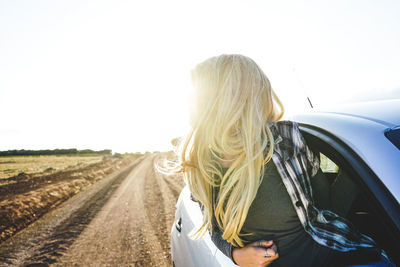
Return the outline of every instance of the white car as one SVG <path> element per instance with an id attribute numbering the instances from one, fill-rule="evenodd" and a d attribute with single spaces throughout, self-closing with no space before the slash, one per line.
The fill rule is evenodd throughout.
<path id="1" fill-rule="evenodd" d="M 300 128 L 309 146 L 317 148 L 321 153 L 321 169 L 325 173 L 326 181 L 312 181 L 319 184 L 318 188 L 323 188 L 322 192 L 314 192 L 315 197 L 321 208 L 329 209 L 349 219 L 361 232 L 370 236 L 386 251 L 391 261 L 400 267 L 400 135 L 400 99 L 359 103 L 336 110 L 324 111 L 317 111 L 295 116 L 290 119 L 299 123 Z M 202 214 L 198 204 L 190 199 L 190 192 L 186 186 L 182 191 L 176 205 L 175 223 L 172 227 L 172 234 L 171 241 L 173 265 L 177 267 L 200 266 L 237 266 L 212 243 L 209 233 L 199 240 L 191 240 L 187 234 L 195 227 L 199 227 L 202 220 Z M 325 199 L 318 202 L 318 198 Z"/>

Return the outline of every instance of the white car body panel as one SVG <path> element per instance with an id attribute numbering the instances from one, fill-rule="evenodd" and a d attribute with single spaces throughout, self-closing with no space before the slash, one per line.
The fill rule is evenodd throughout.
<path id="1" fill-rule="evenodd" d="M 215 262 L 216 266 L 225 267 L 236 267 L 239 265 L 234 264 L 231 260 L 231 259 L 226 256 L 223 252 L 218 249 L 215 255 Z"/>
<path id="2" fill-rule="evenodd" d="M 202 221 L 202 214 L 198 203 L 195 202 L 190 199 L 190 192 L 187 186 L 185 186 L 181 193 L 177 203 L 177 209 L 175 217 L 175 222 L 172 227 L 171 236 L 172 236 L 171 241 L 172 257 L 176 264 L 175 267 L 204 266 L 221 266 L 215 264 L 214 256 L 217 248 L 212 241 L 208 231 L 200 240 L 192 240 L 188 235 L 194 228 L 198 229 Z M 181 218 L 182 221 L 181 226 L 181 233 L 176 228 L 176 222 Z M 190 254 L 190 258 L 186 256 Z M 200 251 L 203 253 L 198 253 Z"/>

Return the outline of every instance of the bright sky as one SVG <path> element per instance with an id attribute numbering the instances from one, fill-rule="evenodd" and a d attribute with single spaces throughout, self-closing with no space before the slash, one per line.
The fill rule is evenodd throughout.
<path id="1" fill-rule="evenodd" d="M 371 95 L 382 97 L 399 95 L 400 85 L 400 1 L 344 0 L 337 1 L 261 0 L 193 1 L 189 0 L 129 1 L 70 0 L 66 1 L 10 1 L 0 1 L 0 150 L 70 148 L 111 149 L 115 152 L 167 151 L 172 149 L 171 139 L 185 134 L 189 129 L 189 96 L 191 92 L 190 69 L 206 58 L 224 53 L 240 53 L 253 58 L 268 76 L 273 87 L 282 100 L 289 114 L 302 111 L 307 108 L 306 94 L 310 97 L 315 107 L 320 107 Z"/>

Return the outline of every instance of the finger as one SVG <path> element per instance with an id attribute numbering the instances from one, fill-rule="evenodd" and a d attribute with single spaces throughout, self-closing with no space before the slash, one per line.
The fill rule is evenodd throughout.
<path id="1" fill-rule="evenodd" d="M 259 240 L 254 242 L 253 242 L 249 244 L 248 245 L 248 246 L 257 247 L 263 246 L 264 242 L 269 242 L 264 240 Z"/>
<path id="2" fill-rule="evenodd" d="M 272 261 L 278 258 L 279 256 L 279 255 L 276 249 L 276 248 L 275 244 L 273 247 L 275 246 L 275 249 L 273 248 L 270 248 L 264 251 L 264 255 L 263 256 L 266 261 Z"/>
<path id="3" fill-rule="evenodd" d="M 267 262 L 270 261 L 272 262 L 273 261 L 277 259 L 278 257 L 279 259 L 279 255 L 280 254 L 276 253 L 273 255 L 268 256 L 270 257 L 265 258 Z"/>
<path id="4" fill-rule="evenodd" d="M 268 266 L 269 265 L 280 256 L 276 253 L 275 255 L 267 258 L 264 258 L 264 266 Z"/>
<path id="5" fill-rule="evenodd" d="M 269 247 L 273 245 L 273 243 L 274 245 L 273 240 L 269 240 L 267 241 L 261 241 L 261 246 L 265 247 Z"/>
<path id="6" fill-rule="evenodd" d="M 267 249 L 266 252 L 265 256 L 266 254 L 266 258 L 270 258 L 275 256 L 277 253 L 275 250 L 270 248 L 271 249 Z"/>
<path id="7" fill-rule="evenodd" d="M 260 247 L 271 247 L 269 246 L 273 245 L 273 240 L 267 240 L 269 241 L 263 240 L 258 240 L 260 241 L 256 241 L 249 244 L 248 246 L 258 247 L 262 246 Z"/>
<path id="8" fill-rule="evenodd" d="M 264 259 L 265 258 L 269 258 L 274 256 L 278 253 L 277 248 L 277 247 L 274 243 L 273 245 L 269 247 L 263 248 L 264 250 L 262 251 Z"/>
<path id="9" fill-rule="evenodd" d="M 279 254 L 275 254 L 275 255 L 269 258 L 266 258 L 270 260 L 268 261 L 272 261 L 271 262 L 279 258 Z"/>
<path id="10" fill-rule="evenodd" d="M 277 251 L 271 248 L 268 249 L 264 248 L 254 248 L 256 251 L 255 257 L 258 259 L 261 259 L 264 263 L 268 261 L 273 260 L 277 258 Z"/>

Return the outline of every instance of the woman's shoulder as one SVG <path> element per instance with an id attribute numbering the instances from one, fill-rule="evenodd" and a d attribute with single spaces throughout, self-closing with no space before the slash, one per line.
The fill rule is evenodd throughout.
<path id="1" fill-rule="evenodd" d="M 303 149 L 304 145 L 303 137 L 302 136 L 297 122 L 290 120 L 282 120 L 274 122 L 269 126 L 271 130 L 275 140 L 279 140 L 276 143 L 281 151 L 285 152 L 289 155 L 290 154 L 296 154 Z"/>
<path id="2" fill-rule="evenodd" d="M 280 121 L 271 122 L 272 125 L 275 125 L 281 127 L 298 127 L 298 123 L 292 120 L 278 120 Z"/>
<path id="3" fill-rule="evenodd" d="M 299 127 L 297 122 L 290 120 L 282 120 L 278 121 L 270 123 L 270 126 L 276 130 L 282 138 L 285 138 L 294 139 L 292 138 L 299 134 Z"/>

